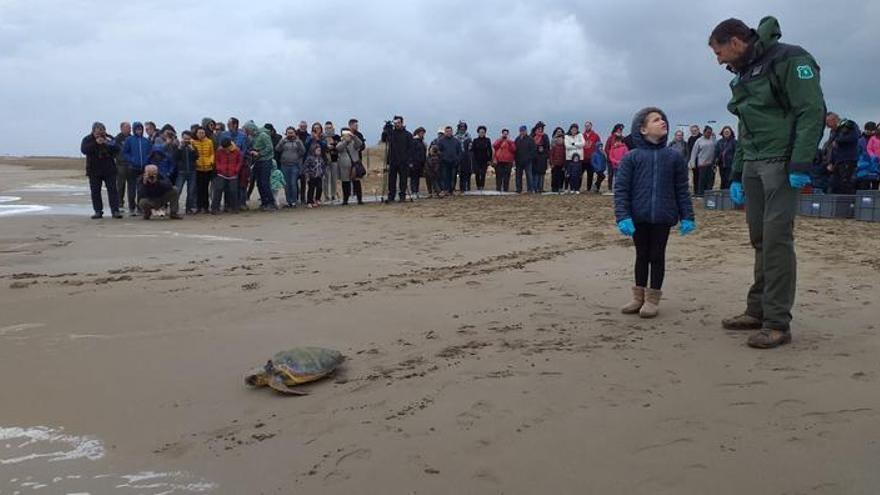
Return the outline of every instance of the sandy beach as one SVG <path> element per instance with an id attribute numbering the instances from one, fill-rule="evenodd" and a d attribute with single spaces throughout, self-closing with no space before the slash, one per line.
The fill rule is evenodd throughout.
<path id="1" fill-rule="evenodd" d="M 697 233 L 671 239 L 661 315 L 653 321 L 620 315 L 617 308 L 628 300 L 633 258 L 632 242 L 616 233 L 609 196 L 478 196 L 390 205 L 370 205 L 166 220 L 92 220 L 81 160 L 0 158 L 2 206 L 28 204 L 46 209 L 0 209 L 0 493 L 265 494 L 522 494 L 545 493 L 648 494 L 872 494 L 880 487 L 880 308 L 880 223 L 798 218 L 799 279 L 792 346 L 766 352 L 747 348 L 746 334 L 721 330 L 720 319 L 743 310 L 753 261 L 743 213 L 697 210 Z M 244 386 L 244 373 L 280 350 L 304 344 L 340 349 L 348 359 L 332 377 L 305 387 L 309 396 L 288 397 Z"/>

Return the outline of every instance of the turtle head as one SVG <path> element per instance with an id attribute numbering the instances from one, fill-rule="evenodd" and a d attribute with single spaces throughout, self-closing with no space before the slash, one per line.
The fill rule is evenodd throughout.
<path id="1" fill-rule="evenodd" d="M 270 359 L 266 365 L 260 368 L 255 368 L 248 372 L 245 379 L 246 384 L 253 387 L 262 387 L 267 386 L 274 372 L 274 367 Z"/>

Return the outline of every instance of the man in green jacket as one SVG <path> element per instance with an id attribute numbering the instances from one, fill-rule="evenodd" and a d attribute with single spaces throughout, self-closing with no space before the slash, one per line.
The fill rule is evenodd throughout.
<path id="1" fill-rule="evenodd" d="M 730 193 L 737 205 L 746 202 L 750 240 L 755 250 L 754 282 L 748 293 L 746 310 L 744 314 L 723 320 L 724 328 L 734 330 L 757 330 L 748 338 L 748 345 L 757 348 L 773 348 L 790 342 L 791 311 L 796 291 L 796 262 L 793 231 L 799 190 L 810 183 L 810 170 L 823 129 L 825 105 L 819 79 L 819 67 L 813 57 L 801 47 L 780 43 L 781 32 L 777 19 L 765 16 L 755 31 L 738 19 L 729 19 L 719 24 L 710 35 L 709 43 L 719 62 L 736 75 L 730 84 L 733 95 L 727 109 L 739 118 L 739 143 L 735 152 Z"/>
<path id="2" fill-rule="evenodd" d="M 258 127 L 252 120 L 245 124 L 244 129 L 248 137 L 252 138 L 252 144 L 248 153 L 252 156 L 254 160 L 253 173 L 256 178 L 257 187 L 259 191 L 262 211 L 273 211 L 277 210 L 277 206 L 275 202 L 271 187 L 271 174 L 273 170 L 274 148 L 270 137 L 266 129 Z"/>

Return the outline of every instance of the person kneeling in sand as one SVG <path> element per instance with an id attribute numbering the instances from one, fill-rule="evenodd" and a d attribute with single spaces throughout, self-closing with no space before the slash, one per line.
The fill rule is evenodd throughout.
<path id="1" fill-rule="evenodd" d="M 163 208 L 170 204 L 170 218 L 176 220 L 183 219 L 178 213 L 178 191 L 171 183 L 169 179 L 161 175 L 156 165 L 149 165 L 145 167 L 142 182 L 140 186 L 138 205 L 142 211 L 144 220 L 149 220 L 154 209 Z"/>
<path id="2" fill-rule="evenodd" d="M 632 301 L 620 310 L 625 314 L 639 314 L 643 319 L 657 316 L 665 270 L 665 251 L 671 227 L 680 222 L 680 235 L 686 235 L 695 230 L 694 212 L 688 188 L 688 168 L 681 154 L 667 147 L 668 119 L 659 108 L 649 107 L 639 111 L 633 119 L 632 126 L 635 149 L 625 155 L 615 173 L 614 190 L 614 207 L 618 228 L 622 234 L 633 237 L 636 250 L 635 277 L 636 284 L 632 289 Z M 650 286 L 648 286 L 649 268 L 650 272 Z"/>

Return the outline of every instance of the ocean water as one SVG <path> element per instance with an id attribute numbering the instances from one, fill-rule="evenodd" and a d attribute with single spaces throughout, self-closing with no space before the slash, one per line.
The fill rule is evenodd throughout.
<path id="1" fill-rule="evenodd" d="M 71 495 L 94 495 L 108 493 L 158 495 L 205 493 L 215 492 L 219 488 L 216 484 L 183 471 L 164 472 L 146 469 L 133 472 L 114 472 L 106 469 L 110 464 L 104 443 L 96 436 L 73 434 L 60 427 L 37 426 L 21 427 L 0 427 L 0 494 L 49 493 L 59 493 Z"/>

